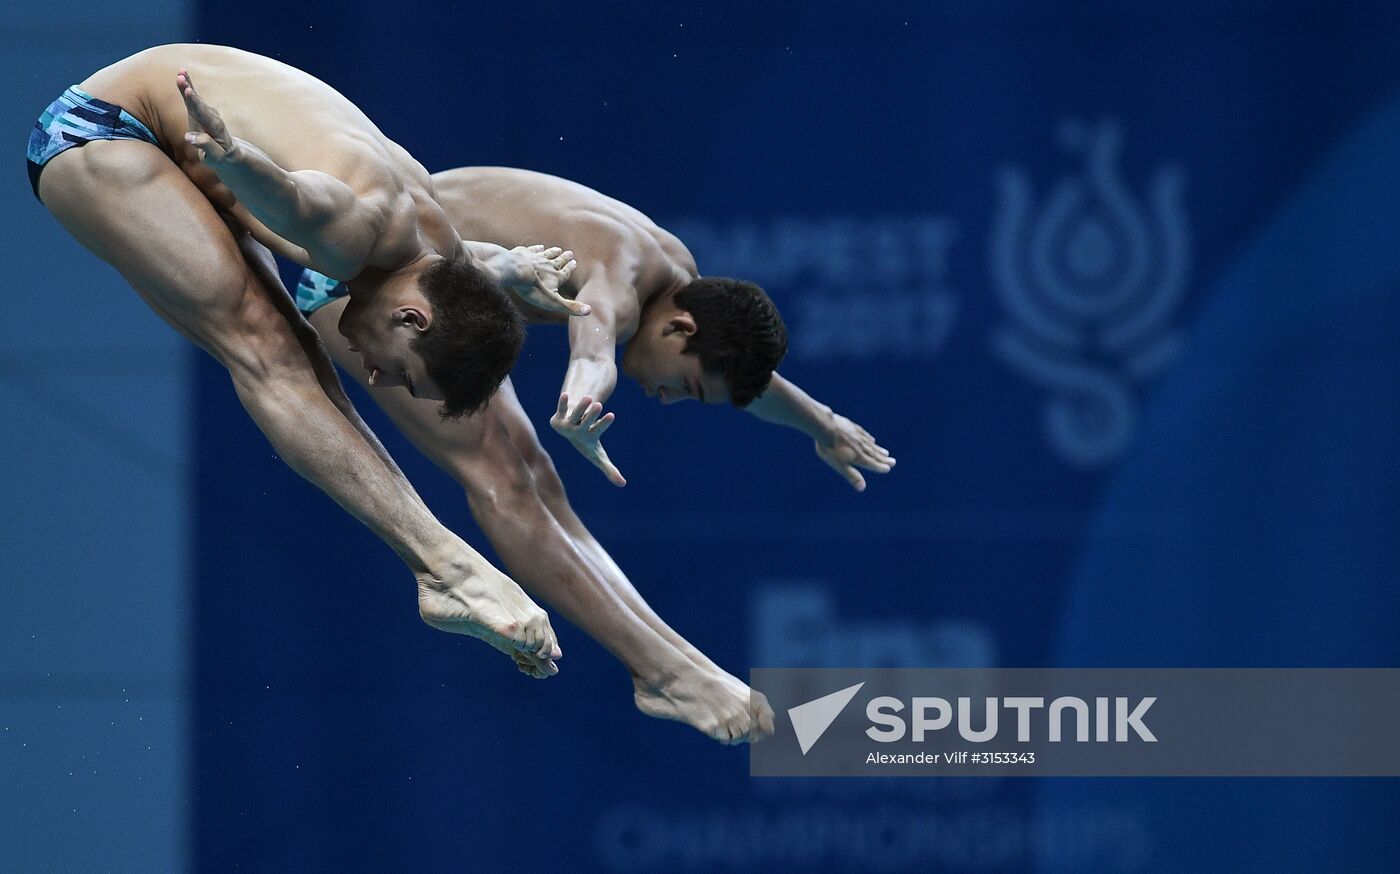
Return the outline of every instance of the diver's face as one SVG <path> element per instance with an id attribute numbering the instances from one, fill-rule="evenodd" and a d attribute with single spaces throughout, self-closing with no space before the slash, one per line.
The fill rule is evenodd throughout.
<path id="1" fill-rule="evenodd" d="M 721 375 L 704 371 L 697 354 L 683 352 L 689 334 L 694 331 L 668 323 L 660 332 L 647 335 L 639 333 L 628 346 L 623 357 L 623 371 L 642 386 L 648 396 L 658 398 L 664 405 L 692 399 L 707 403 L 728 403 L 729 391 Z"/>
<path id="2" fill-rule="evenodd" d="M 342 314 L 338 328 L 347 341 L 350 351 L 358 353 L 369 384 L 376 388 L 403 387 L 414 397 L 441 401 L 443 397 L 441 390 L 428 375 L 422 358 L 412 347 L 414 340 L 427 330 L 431 322 L 431 314 L 425 311 L 426 307 L 359 304 L 352 297 Z"/>

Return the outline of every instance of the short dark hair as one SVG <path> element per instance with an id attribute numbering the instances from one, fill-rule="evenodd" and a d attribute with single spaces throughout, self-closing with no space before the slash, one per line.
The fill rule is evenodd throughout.
<path id="1" fill-rule="evenodd" d="M 524 321 L 507 292 L 491 278 L 467 262 L 444 260 L 421 272 L 418 285 L 434 311 L 429 329 L 413 340 L 412 349 L 423 358 L 428 376 L 441 388 L 445 398 L 439 412 L 445 418 L 458 418 L 483 408 L 513 367 L 525 339 Z"/>
<path id="2" fill-rule="evenodd" d="M 676 305 L 691 314 L 696 324 L 696 332 L 688 338 L 684 351 L 698 354 L 703 370 L 723 374 L 733 406 L 744 407 L 764 392 L 787 349 L 787 331 L 778 310 L 762 288 L 751 282 L 728 278 L 708 277 L 694 280 L 674 295 Z"/>

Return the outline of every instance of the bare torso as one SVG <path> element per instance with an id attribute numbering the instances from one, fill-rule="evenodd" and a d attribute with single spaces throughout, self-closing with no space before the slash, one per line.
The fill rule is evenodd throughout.
<path id="1" fill-rule="evenodd" d="M 462 237 L 512 247 L 545 241 L 574 250 L 579 266 L 561 292 L 571 297 L 596 278 L 609 280 L 607 287 L 636 298 L 627 309 L 637 312 L 652 297 L 681 286 L 698 276 L 695 260 L 683 243 L 635 208 L 577 183 L 535 171 L 498 167 L 466 167 L 435 173 L 432 178 L 438 200 Z M 537 310 L 525 313 L 532 322 L 563 322 L 565 317 Z M 626 341 L 636 326 L 623 324 L 618 341 Z"/>
<path id="2" fill-rule="evenodd" d="M 291 258 L 296 249 L 259 223 L 199 159 L 183 137 L 189 126 L 185 103 L 174 81 L 178 70 L 185 67 L 205 100 L 220 111 L 232 134 L 255 145 L 287 171 L 318 170 L 342 180 L 361 197 L 387 198 L 395 220 L 385 238 L 422 235 L 429 249 L 449 249 L 456 240 L 433 198 L 432 179 L 422 165 L 386 136 L 349 100 L 313 76 L 269 58 L 229 47 L 201 44 L 178 44 L 153 47 L 98 71 L 79 85 L 82 90 L 123 107 L 149 126 L 165 151 L 220 210 L 232 215 L 268 247 Z M 387 239 L 385 243 L 402 247 L 404 240 Z"/>

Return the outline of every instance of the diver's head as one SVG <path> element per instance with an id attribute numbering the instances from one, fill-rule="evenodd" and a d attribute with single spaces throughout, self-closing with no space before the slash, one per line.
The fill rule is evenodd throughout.
<path id="1" fill-rule="evenodd" d="M 524 340 L 523 322 L 509 295 L 494 280 L 466 262 L 438 258 L 391 275 L 367 300 L 350 296 L 338 327 L 361 358 L 375 387 L 403 386 L 417 397 L 442 401 L 441 414 L 450 419 L 476 411 L 487 402 L 515 363 Z"/>
<path id="2" fill-rule="evenodd" d="M 693 398 L 709 403 L 729 403 L 742 408 L 763 393 L 787 349 L 787 336 L 783 321 L 775 306 L 759 286 L 749 282 L 724 278 L 701 278 L 670 294 L 650 300 L 642 313 L 639 328 L 623 353 L 622 371 L 641 384 L 648 394 L 668 403 Z"/>

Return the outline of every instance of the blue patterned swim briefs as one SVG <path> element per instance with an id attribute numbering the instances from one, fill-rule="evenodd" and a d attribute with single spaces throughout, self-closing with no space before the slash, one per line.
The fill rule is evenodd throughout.
<path id="1" fill-rule="evenodd" d="M 30 135 L 27 151 L 28 168 L 31 185 L 37 199 L 39 179 L 45 165 L 55 156 L 68 149 L 81 146 L 95 140 L 142 140 L 160 148 L 160 143 L 146 125 L 119 106 L 97 99 L 74 87 L 70 87 L 41 114 Z"/>

